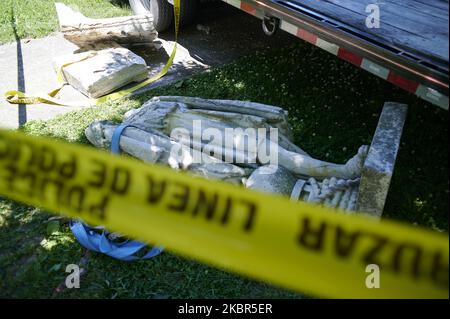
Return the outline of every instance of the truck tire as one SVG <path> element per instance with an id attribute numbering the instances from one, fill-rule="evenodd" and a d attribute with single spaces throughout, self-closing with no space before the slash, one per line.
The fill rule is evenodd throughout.
<path id="1" fill-rule="evenodd" d="M 153 16 L 155 29 L 159 32 L 167 30 L 171 26 L 173 19 L 173 6 L 166 0 L 129 0 L 130 6 L 135 14 L 144 14 L 148 12 L 151 12 Z M 194 20 L 197 10 L 199 4 L 199 0 L 180 0 L 180 25 L 183 26 L 190 24 Z"/>
<path id="2" fill-rule="evenodd" d="M 188 25 L 193 22 L 197 12 L 199 3 L 199 0 L 181 0 L 180 9 L 180 24 L 183 26 Z"/>
<path id="3" fill-rule="evenodd" d="M 173 19 L 173 7 L 165 0 L 129 0 L 130 6 L 133 11 L 136 15 L 149 13 L 150 11 L 153 16 L 154 25 L 155 29 L 159 32 L 166 30 L 170 27 Z"/>

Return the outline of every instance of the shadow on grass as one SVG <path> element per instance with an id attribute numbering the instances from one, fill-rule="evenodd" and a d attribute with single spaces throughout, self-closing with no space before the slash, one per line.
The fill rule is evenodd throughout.
<path id="1" fill-rule="evenodd" d="M 127 0 L 109 0 L 110 3 L 121 8 L 127 8 L 131 7 L 129 5 L 129 1 Z"/>
<path id="2" fill-rule="evenodd" d="M 12 2 L 11 5 L 12 6 L 11 10 L 11 14 L 10 21 L 13 31 L 16 44 L 17 60 L 17 87 L 19 92 L 25 92 L 25 86 L 24 67 L 22 49 L 20 37 L 18 36 L 16 24 L 15 9 L 15 3 L 17 2 Z M 18 104 L 18 121 L 19 127 L 23 125 L 27 122 L 27 106 L 24 104 Z"/>

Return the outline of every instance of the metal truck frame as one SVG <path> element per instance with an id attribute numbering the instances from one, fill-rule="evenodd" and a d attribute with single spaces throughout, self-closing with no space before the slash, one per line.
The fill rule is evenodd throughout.
<path id="1" fill-rule="evenodd" d="M 270 35 L 279 28 L 375 75 L 425 100 L 446 110 L 449 106 L 449 38 L 449 5 L 448 0 L 384 0 L 379 3 L 375 0 L 221 0 L 262 20 L 262 26 L 265 33 Z M 366 20 L 372 11 L 373 6 L 379 6 L 380 22 L 379 28 L 367 27 Z M 167 1 L 171 4 L 172 0 L 130 0 L 150 3 Z M 198 0 L 182 0 L 182 7 L 184 2 Z"/>

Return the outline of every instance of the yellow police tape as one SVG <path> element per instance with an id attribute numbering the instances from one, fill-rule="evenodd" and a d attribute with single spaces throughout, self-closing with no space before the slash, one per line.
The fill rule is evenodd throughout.
<path id="1" fill-rule="evenodd" d="M 148 85 L 156 81 L 162 77 L 167 73 L 173 62 L 177 49 L 179 27 L 180 7 L 180 0 L 174 0 L 175 34 L 175 43 L 171 55 L 162 70 L 152 77 L 138 84 L 126 89 L 106 95 L 96 99 L 91 99 L 85 102 L 71 102 L 63 101 L 55 97 L 63 87 L 63 86 L 67 84 L 63 74 L 63 69 L 64 67 L 84 60 L 96 53 L 88 54 L 79 60 L 68 63 L 62 66 L 57 71 L 57 79 L 60 84 L 59 86 L 50 92 L 45 94 L 38 94 L 33 96 L 29 96 L 25 93 L 19 91 L 13 90 L 5 92 L 5 100 L 11 104 L 38 104 L 42 103 L 47 104 L 65 106 L 92 106 L 97 105 L 124 97 L 143 87 Z"/>
<path id="2" fill-rule="evenodd" d="M 324 297 L 387 298 L 448 298 L 449 248 L 448 235 L 390 221 L 380 221 L 361 215 L 348 215 L 306 203 L 294 203 L 282 197 L 255 192 L 221 182 L 207 180 L 160 166 L 147 164 L 131 158 L 114 155 L 92 148 L 51 139 L 30 137 L 22 133 L 0 130 L 0 194 L 16 200 L 76 218 L 80 218 L 91 225 L 104 225 L 109 229 L 146 242 L 159 244 L 174 252 L 212 265 L 295 290 Z"/>

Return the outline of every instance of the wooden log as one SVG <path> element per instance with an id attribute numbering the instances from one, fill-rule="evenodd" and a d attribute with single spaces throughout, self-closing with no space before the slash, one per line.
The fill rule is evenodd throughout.
<path id="1" fill-rule="evenodd" d="M 88 44 L 99 42 L 115 42 L 120 44 L 141 43 L 148 43 L 153 41 L 157 38 L 158 34 L 153 25 L 153 18 L 151 14 L 145 15 L 126 16 L 102 19 L 91 19 L 61 3 L 55 3 L 59 21 L 60 29 L 66 39 L 71 42 L 81 47 L 85 46 Z"/>

